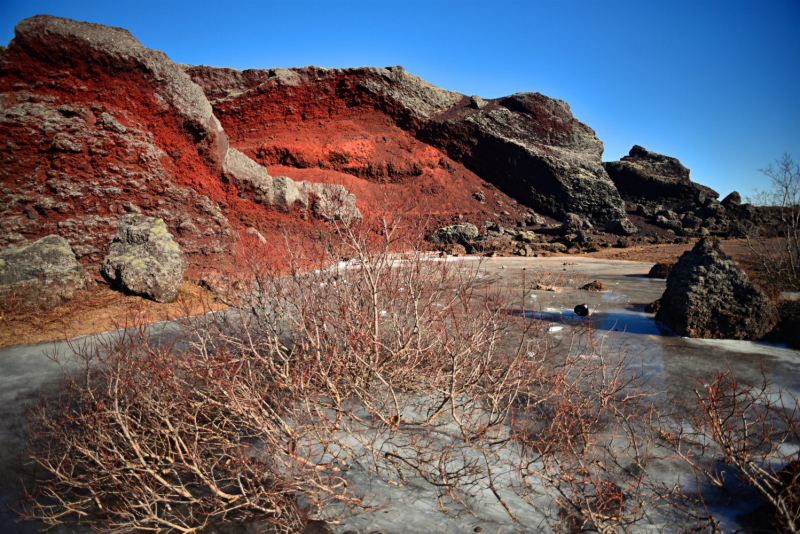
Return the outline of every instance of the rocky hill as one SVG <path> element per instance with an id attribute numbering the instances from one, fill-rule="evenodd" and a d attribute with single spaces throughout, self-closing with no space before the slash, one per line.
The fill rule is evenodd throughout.
<path id="1" fill-rule="evenodd" d="M 357 197 L 369 196 L 374 183 L 390 183 L 407 193 L 436 198 L 432 205 L 441 212 L 473 214 L 476 219 L 505 211 L 512 217 L 527 208 L 559 219 L 571 211 L 599 223 L 624 217 L 623 202 L 601 164 L 603 146 L 591 129 L 574 118 L 567 103 L 535 93 L 523 93 L 490 101 L 440 89 L 406 72 L 402 67 L 343 69 L 304 68 L 236 71 L 232 69 L 184 66 L 187 73 L 204 89 L 231 140 L 231 144 L 273 171 L 327 181 L 332 179 L 352 185 Z M 479 204 L 486 181 L 525 207 L 504 207 L 508 202 L 501 195 L 487 208 Z"/>
<path id="2" fill-rule="evenodd" d="M 0 247 L 24 244 L 54 233 L 66 238 L 83 264 L 96 267 L 104 259 L 122 214 L 139 213 L 163 219 L 186 255 L 191 269 L 226 263 L 235 231 L 256 229 L 267 238 L 287 228 L 296 233 L 311 231 L 313 219 L 358 218 L 388 192 L 396 199 L 409 200 L 444 225 L 452 222 L 515 225 L 560 221 L 572 213 L 602 229 L 607 222 L 626 219 L 624 201 L 637 186 L 610 177 L 601 160 L 603 146 L 593 130 L 573 117 L 567 103 L 534 92 L 487 100 L 438 88 L 398 67 L 343 69 L 302 68 L 236 71 L 232 69 L 174 64 L 164 53 L 143 47 L 127 30 L 43 15 L 20 21 L 8 46 L 0 49 L 0 147 L 4 164 L 0 169 Z M 688 187 L 679 175 L 680 195 Z"/>

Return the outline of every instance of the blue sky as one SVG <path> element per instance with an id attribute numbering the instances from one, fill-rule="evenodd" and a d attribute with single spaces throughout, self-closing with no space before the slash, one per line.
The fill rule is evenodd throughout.
<path id="1" fill-rule="evenodd" d="M 146 46 L 164 51 L 173 61 L 244 69 L 314 65 L 325 67 L 399 66 L 443 88 L 490 98 L 526 91 L 537 92 L 567 101 L 576 117 L 593 128 L 605 145 L 604 161 L 620 159 L 634 144 L 678 158 L 691 170 L 691 178 L 724 194 L 736 189 L 744 195 L 769 185 L 757 170 L 788 151 L 800 162 L 800 1 L 579 1 L 527 2 L 505 1 L 288 1 L 282 2 L 226 1 L 74 1 L 0 0 L 0 44 L 13 38 L 13 26 L 24 17 L 44 13 L 127 28 Z"/>

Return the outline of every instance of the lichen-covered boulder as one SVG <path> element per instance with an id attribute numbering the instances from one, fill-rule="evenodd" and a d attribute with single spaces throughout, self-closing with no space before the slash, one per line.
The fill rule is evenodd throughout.
<path id="1" fill-rule="evenodd" d="M 117 233 L 110 246 L 109 251 L 101 267 L 101 273 L 115 288 L 160 302 L 168 302 L 174 300 L 183 284 L 183 273 L 186 267 L 181 250 L 162 219 L 135 214 L 121 216 Z"/>
<path id="2" fill-rule="evenodd" d="M 724 252 L 718 239 L 706 238 L 699 241 L 692 250 L 684 253 L 668 274 L 666 286 L 656 318 L 680 336 L 721 339 L 760 339 L 773 329 L 778 319 L 777 310 L 770 300 Z"/>
<path id="3" fill-rule="evenodd" d="M 480 233 L 476 226 L 471 223 L 465 223 L 444 227 L 434 231 L 430 237 L 430 241 L 435 244 L 465 244 L 477 239 Z"/>
<path id="4" fill-rule="evenodd" d="M 87 289 L 92 280 L 86 271 L 78 262 L 76 256 L 69 243 L 62 237 L 55 235 L 49 235 L 30 244 L 17 247 L 10 247 L 0 250 L 0 296 L 4 300 L 15 296 L 19 305 L 35 305 L 43 307 L 52 307 L 75 297 L 77 292 Z"/>

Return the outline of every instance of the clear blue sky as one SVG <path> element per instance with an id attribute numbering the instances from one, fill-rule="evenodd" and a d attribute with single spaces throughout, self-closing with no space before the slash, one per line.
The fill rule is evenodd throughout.
<path id="1" fill-rule="evenodd" d="M 593 128 L 605 145 L 604 161 L 620 159 L 634 144 L 678 158 L 691 170 L 691 178 L 724 194 L 736 189 L 746 196 L 767 185 L 757 170 L 787 151 L 800 161 L 800 1 L 650 1 L 408 1 L 212 1 L 74 1 L 0 0 L 0 44 L 13 38 L 13 26 L 24 17 L 44 13 L 127 28 L 147 47 L 162 50 L 176 62 L 232 67 L 240 69 L 316 65 L 324 67 L 399 66 L 443 88 L 490 98 L 526 91 L 537 92 L 567 101 L 576 117 Z"/>

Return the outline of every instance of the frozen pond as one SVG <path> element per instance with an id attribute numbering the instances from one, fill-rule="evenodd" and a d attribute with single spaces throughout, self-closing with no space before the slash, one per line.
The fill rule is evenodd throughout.
<path id="1" fill-rule="evenodd" d="M 480 268 L 485 279 L 515 285 L 537 267 L 561 271 L 590 281 L 599 280 L 609 289 L 604 292 L 575 291 L 532 291 L 526 301 L 527 312 L 552 323 L 547 334 L 556 342 L 570 335 L 570 325 L 578 321 L 572 309 L 579 304 L 588 304 L 594 328 L 614 334 L 619 344 L 641 359 L 644 371 L 654 386 L 664 391 L 663 400 L 691 392 L 697 386 L 692 377 L 731 367 L 737 377 L 757 382 L 762 368 L 772 383 L 800 397 L 800 352 L 772 344 L 740 341 L 699 340 L 677 337 L 654 321 L 653 315 L 644 313 L 643 308 L 663 293 L 665 281 L 645 277 L 652 264 L 577 257 L 483 259 Z M 444 514 L 432 493 L 421 484 L 418 488 L 398 488 L 379 481 L 371 481 L 367 490 L 374 503 L 386 506 L 373 513 L 348 518 L 335 528 L 336 533 L 350 530 L 396 532 L 474 532 L 478 526 L 485 533 L 514 532 L 522 527 L 535 531 L 548 529 L 534 516 L 519 515 L 519 524 L 513 525 L 503 509 L 490 497 L 483 506 L 480 498 L 470 504 L 477 513 Z M 20 415 L 22 404 L 35 400 L 40 387 L 52 384 L 62 376 L 59 368 L 44 356 L 44 351 L 66 346 L 60 343 L 12 347 L 0 350 L 0 495 L 12 504 L 19 495 L 19 480 L 26 477 L 26 469 L 19 460 L 23 444 L 24 424 Z M 36 524 L 14 522 L 15 514 L 0 502 L 0 532 L 36 532 Z M 725 531 L 736 531 L 735 510 L 726 509 L 724 503 L 713 503 L 712 510 Z M 478 259 L 464 258 L 455 261 L 473 269 Z M 367 485 L 357 472 L 352 472 L 351 484 Z M 78 532 L 71 528 L 61 527 L 54 532 Z M 156 325 L 168 334 L 172 325 Z"/>

